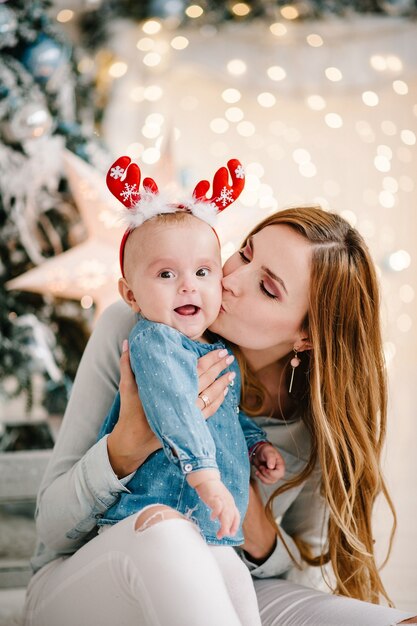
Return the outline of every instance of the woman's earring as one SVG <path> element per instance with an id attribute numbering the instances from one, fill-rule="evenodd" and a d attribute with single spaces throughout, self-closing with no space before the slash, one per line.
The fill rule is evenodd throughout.
<path id="1" fill-rule="evenodd" d="M 292 388 L 293 387 L 294 375 L 295 369 L 300 365 L 301 361 L 299 357 L 296 355 L 298 354 L 296 349 L 294 349 L 294 357 L 291 359 L 290 364 L 292 368 L 291 376 L 288 393 L 291 394 Z"/>

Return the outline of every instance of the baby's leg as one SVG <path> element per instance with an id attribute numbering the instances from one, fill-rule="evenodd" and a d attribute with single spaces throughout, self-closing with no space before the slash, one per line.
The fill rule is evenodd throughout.
<path id="1" fill-rule="evenodd" d="M 261 622 L 256 595 L 252 579 L 248 569 L 238 556 L 232 547 L 224 546 L 210 546 L 210 549 L 220 569 L 230 597 L 241 622 L 243 626 L 261 626 Z"/>

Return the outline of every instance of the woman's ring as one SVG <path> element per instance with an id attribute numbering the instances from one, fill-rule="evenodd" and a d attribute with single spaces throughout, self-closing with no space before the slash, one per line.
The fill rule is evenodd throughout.
<path id="1" fill-rule="evenodd" d="M 204 409 L 210 404 L 210 400 L 208 396 L 205 394 L 200 394 L 200 396 L 199 396 L 203 402 L 204 406 Z"/>

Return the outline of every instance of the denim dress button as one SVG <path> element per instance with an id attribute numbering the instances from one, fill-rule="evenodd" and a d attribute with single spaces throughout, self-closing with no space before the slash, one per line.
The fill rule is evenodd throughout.
<path id="1" fill-rule="evenodd" d="M 188 463 L 184 465 L 184 471 L 186 472 L 190 472 L 192 469 L 192 465 L 189 463 Z"/>

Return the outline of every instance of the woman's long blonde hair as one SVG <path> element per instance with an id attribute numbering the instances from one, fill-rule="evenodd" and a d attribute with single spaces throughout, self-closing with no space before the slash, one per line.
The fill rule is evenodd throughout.
<path id="1" fill-rule="evenodd" d="M 322 471 L 322 492 L 329 509 L 327 553 L 313 559 L 305 543 L 297 541 L 302 556 L 310 565 L 322 565 L 330 560 L 335 575 L 336 593 L 377 603 L 382 595 L 389 601 L 376 566 L 372 530 L 372 512 L 376 497 L 382 491 L 393 514 L 393 533 L 396 525 L 395 512 L 381 473 L 380 461 L 386 430 L 387 391 L 379 315 L 379 290 L 374 265 L 364 241 L 357 231 L 338 215 L 326 212 L 317 206 L 283 210 L 265 219 L 249 235 L 253 235 L 267 226 L 286 224 L 311 242 L 312 254 L 309 305 L 304 325 L 313 346 L 311 351 L 303 353 L 304 376 L 298 375 L 297 395 L 301 414 L 310 433 L 312 442 L 310 459 L 301 474 L 276 490 L 267 504 L 266 510 L 269 518 L 273 522 L 273 500 L 281 494 L 304 481 L 312 472 L 318 460 Z M 252 408 L 254 395 L 262 399 L 263 389 L 244 366 L 243 407 L 251 415 L 260 413 Z"/>

